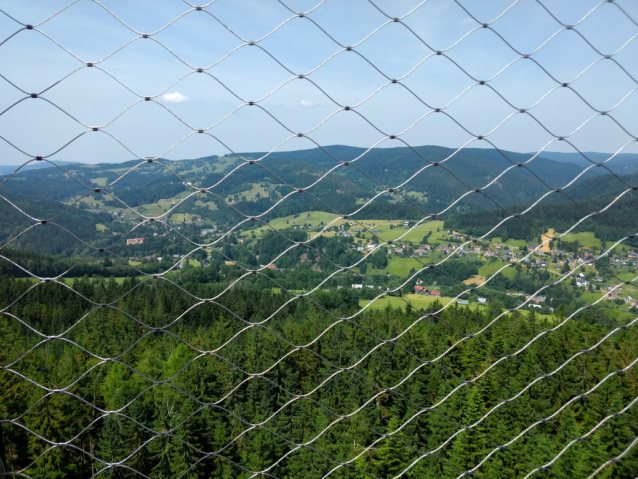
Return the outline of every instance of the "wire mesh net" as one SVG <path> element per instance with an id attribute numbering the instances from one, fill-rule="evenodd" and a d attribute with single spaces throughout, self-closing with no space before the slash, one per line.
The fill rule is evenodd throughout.
<path id="1" fill-rule="evenodd" d="M 615 0 L 597 3 L 572 24 L 562 23 L 559 5 L 516 1 L 485 19 L 465 1 L 440 2 L 438 8 L 454 7 L 465 14 L 464 31 L 442 49 L 409 22 L 429 5 L 423 0 L 396 14 L 397 7 L 368 0 L 354 8 L 374 11 L 377 24 L 353 44 L 344 44 L 328 20 L 338 23 L 341 8 L 325 0 L 302 11 L 284 1 L 241 8 L 282 8 L 288 17 L 256 39 L 241 32 L 242 15 L 217 10 L 219 1 L 200 6 L 179 3 L 172 20 L 147 33 L 137 25 L 148 10 L 124 18 L 121 5 L 77 0 L 32 23 L 25 5 L 2 9 L 6 29 L 0 52 L 36 34 L 75 62 L 34 94 L 7 73 L 0 74 L 13 99 L 0 114 L 5 119 L 29 101 L 45 102 L 74 125 L 51 151 L 40 152 L 24 130 L 21 139 L 2 134 L 7 158 L 22 155 L 21 165 L 3 175 L 0 192 L 7 216 L 0 248 L 3 275 L 27 278 L 22 281 L 3 279 L 0 367 L 3 403 L 0 407 L 0 473 L 5 476 L 46 477 L 575 477 L 636 477 L 638 465 L 631 449 L 637 442 L 635 316 L 607 317 L 599 309 L 625 289 L 622 303 L 630 309 L 636 275 L 608 261 L 636 240 L 625 211 L 635 208 L 635 186 L 611 165 L 637 141 L 634 123 L 615 113 L 630 102 L 637 83 L 628 57 L 638 26 L 629 6 Z M 124 28 L 129 39 L 97 58 L 82 55 L 45 29 L 49 22 L 61 21 L 81 4 L 93 8 L 84 13 Z M 54 91 L 68 81 L 80 89 L 92 81 L 80 74 L 97 70 L 133 98 L 127 106 L 98 126 L 86 122 Z M 180 63 L 179 78 L 151 93 L 131 86 L 132 76 L 107 65 L 142 42 L 150 42 Z M 198 14 L 237 41 L 213 62 L 199 67 L 186 52 L 162 42 L 162 34 Z M 149 103 L 179 123 L 180 139 L 155 156 L 129 145 L 145 126 L 117 133 L 117 122 Z M 320 75 L 330 61 L 349 55 L 366 63 L 381 81 L 356 104 L 341 104 Z M 178 104 L 187 98 L 173 89 L 200 74 L 234 98 L 218 121 L 205 127 L 181 114 Z M 58 159 L 90 135 L 98 134 L 121 146 L 130 160 L 98 178 Z M 303 131 L 280 117 L 273 96 L 286 94 L 296 81 L 324 94 L 332 113 Z M 598 67 L 619 70 L 631 87 L 609 111 L 595 108 L 573 83 Z M 469 83 L 444 104 L 409 83 L 412 72 L 441 58 Z M 484 31 L 512 56 L 492 77 L 480 79 L 454 54 Z M 243 153 L 227 140 L 251 108 L 260 111 L 259 122 L 276 124 L 285 135 L 265 153 Z M 267 44 L 294 23 L 301 36 L 319 33 L 331 47 L 325 60 L 300 73 L 287 65 L 294 45 Z M 491 130 L 480 133 L 462 122 L 459 102 L 478 88 L 488 88 L 508 109 Z M 556 91 L 571 91 L 590 115 L 562 137 L 534 109 Z M 374 121 L 367 105 L 390 88 L 401 88 L 405 104 L 423 107 L 417 119 L 397 133 Z M 498 30 L 523 3 L 542 10 L 553 32 L 532 49 L 518 50 L 515 33 Z M 272 89 L 268 73 L 256 77 L 265 94 L 245 98 L 232 59 L 247 49 L 256 49 L 286 76 Z M 569 80 L 553 76 L 542 53 L 547 44 L 564 34 L 577 35 L 587 64 Z M 499 146 L 498 132 L 519 116 L 533 120 L 550 140 L 534 154 L 517 157 Z M 367 45 L 394 25 L 427 52 L 395 78 L 381 66 L 398 52 Z M 602 159 L 580 151 L 572 138 L 601 116 L 610 121 L 624 138 L 615 153 Z M 327 146 L 320 128 L 342 114 L 346 131 L 356 121 L 366 122 L 380 139 L 357 152 Z M 202 136 L 227 150 L 207 176 L 165 158 L 174 150 Z M 533 65 L 550 85 L 528 106 L 511 103 L 503 93 L 514 81 L 505 74 L 523 61 Z M 419 137 L 408 136 L 434 115 L 468 136 L 443 156 L 417 146 Z M 585 161 L 585 168 L 560 184 L 534 167 L 555 144 L 567 145 Z M 594 209 L 582 205 L 574 186 L 594 170 L 603 170 L 621 186 Z M 476 141 L 503 162 L 499 172 L 474 170 L 468 175 L 452 165 Z M 587 21 L 599 15 L 609 19 L 604 36 L 625 21 L 629 34 L 615 51 L 601 50 L 588 34 Z M 541 190 L 522 208 L 498 195 L 520 170 Z M 19 253 L 58 241 L 58 234 L 79 246 L 71 259 L 55 263 Z M 428 175 L 455 182 L 445 201 L 417 196 L 407 186 Z M 323 155 L 322 171 L 310 174 L 285 151 L 295 141 L 305 141 Z M 551 197 L 564 197 L 563 233 L 545 229 L 536 213 Z M 75 213 L 80 208 L 116 219 L 107 238 L 100 223 L 89 236 Z M 572 308 L 557 307 L 565 293 L 594 283 L 593 275 L 608 283 Z M 129 249 L 154 242 L 154 237 L 171 238 L 162 258 L 130 258 Z M 341 193 L 338 178 L 345 174 L 358 176 L 357 202 L 345 208 L 335 199 Z M 610 234 L 595 247 L 573 247 L 574 236 L 593 223 Z M 398 163 L 385 141 L 410 151 L 409 174 L 394 183 L 387 183 Z M 34 187 L 66 201 L 43 211 L 16 194 L 32 194 Z M 367 211 L 387 205 L 405 205 L 406 219 L 372 220 Z M 509 225 L 529 229 L 532 245 L 493 239 Z M 478 195 L 497 214 L 456 217 Z M 389 282 L 388 258 L 399 255 L 408 266 L 399 281 Z M 138 185 L 145 174 L 159 174 L 170 197 L 158 197 L 153 184 Z M 119 279 L 89 278 L 97 264 L 127 272 Z M 459 268 L 472 268 L 471 255 L 480 255 L 488 267 L 465 278 Z M 43 162 L 52 167 L 37 186 L 26 172 Z M 519 281 L 510 295 L 489 295 L 502 281 Z M 186 37 L 188 48 L 212 48 L 210 43 Z M 257 255 L 242 255 L 240 246 L 251 243 Z M 365 274 L 372 264 L 386 280 Z M 35 42 L 22 52 L 37 58 Z M 73 16 L 68 32 L 81 27 Z M 10 65 L 25 58 L 8 55 Z"/>

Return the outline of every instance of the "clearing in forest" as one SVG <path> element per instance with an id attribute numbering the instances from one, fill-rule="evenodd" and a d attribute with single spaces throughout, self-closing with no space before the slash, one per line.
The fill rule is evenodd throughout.
<path id="1" fill-rule="evenodd" d="M 539 249 L 541 251 L 549 253 L 551 251 L 550 244 L 555 235 L 555 232 L 553 228 L 549 228 L 547 232 L 542 235 L 542 243 Z"/>

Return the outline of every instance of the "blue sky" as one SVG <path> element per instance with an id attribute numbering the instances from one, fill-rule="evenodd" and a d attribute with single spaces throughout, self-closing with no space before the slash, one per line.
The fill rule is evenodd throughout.
<path id="1" fill-rule="evenodd" d="M 553 138 L 530 115 L 516 111 L 525 108 L 554 135 L 567 136 L 597 113 L 592 108 L 607 111 L 622 102 L 611 114 L 629 133 L 607 116 L 595 117 L 569 138 L 581 151 L 638 152 L 638 91 L 638 61 L 638 27 L 615 6 L 621 6 L 634 21 L 638 18 L 638 2 L 626 0 L 603 4 L 576 27 L 591 47 L 574 30 L 564 30 L 542 5 L 564 24 L 575 24 L 601 2 L 586 0 L 481 0 L 429 0 L 425 2 L 402 0 L 327 0 L 317 6 L 319 0 L 218 0 L 201 11 L 191 11 L 156 33 L 191 7 L 179 0 L 104 0 L 100 3 L 132 29 L 128 28 L 93 0 L 79 0 L 35 30 L 23 30 L 0 46 L 0 112 L 26 96 L 7 81 L 30 93 L 48 89 L 41 98 L 24 100 L 0 116 L 0 135 L 30 155 L 49 155 L 88 129 L 53 106 L 51 102 L 89 127 L 107 125 L 104 130 L 83 135 L 51 158 L 58 161 L 119 162 L 134 158 L 115 138 L 139 156 L 159 156 L 178 143 L 165 157 L 179 159 L 235 152 L 302 149 L 316 146 L 307 138 L 290 138 L 289 130 L 305 133 L 320 145 L 343 144 L 364 147 L 405 146 L 385 135 L 397 135 L 409 145 L 464 146 L 475 135 L 486 135 L 497 128 L 488 138 L 499 148 L 525 152 L 541 150 Z M 70 3 L 66 0 L 0 1 L 0 9 L 22 23 L 36 25 Z M 19 164 L 30 158 L 0 140 L 0 164 Z M 0 13 L 0 29 L 2 40 L 21 28 L 20 24 Z M 196 129 L 206 129 L 217 138 L 196 134 L 182 141 L 192 130 L 174 116 Z M 561 141 L 547 146 L 549 151 L 575 151 Z M 624 47 L 614 58 L 627 71 L 596 53 L 612 54 Z M 531 55 L 548 73 L 513 50 Z M 135 93 L 154 97 L 154 102 L 141 102 Z M 474 140 L 470 147 L 491 147 L 485 142 Z M 548 74 L 571 87 L 560 89 Z M 83 62 L 98 62 L 99 68 L 83 67 Z M 315 8 L 306 18 L 290 17 Z M 146 40 L 130 29 L 154 35 Z M 402 21 L 391 23 L 381 11 Z M 309 75 L 298 80 L 288 71 Z M 341 106 L 356 106 L 355 111 L 341 111 Z M 246 105 L 242 101 L 258 101 L 259 107 Z M 442 108 L 446 114 L 429 112 L 431 108 Z M 193 73 L 192 68 L 205 68 L 206 73 Z M 245 41 L 258 41 L 258 46 L 244 45 Z M 474 17 L 491 28 L 480 28 Z M 388 79 L 399 78 L 399 84 L 388 84 Z M 437 57 L 431 49 L 445 51 Z M 355 52 L 343 50 L 353 44 Z"/>

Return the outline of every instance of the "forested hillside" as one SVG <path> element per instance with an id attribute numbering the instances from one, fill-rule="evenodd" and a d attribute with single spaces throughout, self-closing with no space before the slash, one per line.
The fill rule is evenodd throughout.
<path id="1" fill-rule="evenodd" d="M 392 477 L 406 469 L 405 478 L 455 477 L 497 450 L 474 474 L 481 477 L 516 478 L 550 460 L 566 445 L 633 398 L 638 378 L 634 368 L 609 380 L 544 423 L 536 425 L 504 450 L 497 449 L 538 420 L 557 411 L 562 404 L 595 386 L 610 372 L 623 368 L 638 354 L 635 328 L 620 331 L 547 378 L 527 387 L 533 380 L 558 368 L 573 354 L 596 343 L 608 331 L 586 313 L 532 344 L 519 356 L 504 360 L 475 382 L 464 385 L 548 327 L 546 322 L 514 314 L 503 316 L 485 332 L 459 344 L 440 359 L 428 364 L 461 338 L 484 327 L 500 310 L 496 306 L 484 312 L 456 307 L 414 323 L 423 313 L 389 309 L 364 313 L 353 322 L 342 322 L 327 330 L 336 319 L 304 299 L 291 303 L 264 324 L 234 336 L 250 322 L 262 321 L 283 305 L 285 297 L 261 290 L 257 282 L 233 289 L 218 300 L 241 317 L 242 321 L 216 304 L 201 304 L 183 314 L 197 300 L 163 281 L 138 285 L 132 279 L 121 284 L 103 281 L 77 281 L 72 288 L 98 304 L 118 299 L 113 308 L 95 309 L 77 294 L 56 284 L 41 285 L 20 298 L 12 310 L 24 323 L 1 317 L 0 362 L 11 367 L 0 373 L 0 415 L 16 421 L 2 426 L 10 467 L 40 477 L 135 477 L 132 469 L 154 477 L 250 477 L 250 471 L 270 467 L 277 478 L 320 478 L 340 462 L 352 463 L 332 473 L 338 478 Z M 633 407 L 584 440 L 573 445 L 549 468 L 536 477 L 586 477 L 602 462 L 620 453 L 638 432 L 637 410 Z M 18 299 L 29 283 L 0 278 L 0 308 Z M 638 468 L 634 451 L 620 463 L 611 465 L 600 477 L 632 478 Z M 358 307 L 338 294 L 329 309 L 342 317 Z M 220 291 L 215 285 L 191 285 L 186 288 L 195 296 L 210 297 Z M 46 395 L 43 389 L 19 378 L 22 373 L 44 387 L 66 390 L 68 394 Z M 45 335 L 64 334 L 65 343 L 44 341 L 30 327 Z M 69 444 L 50 450 L 38 435 Z M 403 334 L 397 341 L 374 349 L 379 341 Z M 100 460 L 122 465 L 101 472 Z M 73 446 L 87 450 L 99 460 L 92 461 Z M 311 346 L 280 357 L 317 338 Z M 420 455 L 435 450 L 411 467 Z M 100 410 L 118 411 L 104 416 Z M 99 357 L 117 358 L 104 363 Z M 514 401 L 501 403 L 520 393 Z"/>
<path id="2" fill-rule="evenodd" d="M 634 190 L 617 199 L 618 194 L 607 194 L 576 203 L 564 201 L 538 205 L 525 214 L 524 218 L 512 218 L 493 232 L 493 236 L 529 241 L 540 236 L 541 231 L 550 226 L 558 231 L 566 231 L 571 228 L 586 215 L 604 210 L 600 216 L 596 215 L 578 224 L 573 231 L 593 231 L 597 237 L 610 242 L 629 237 L 624 244 L 638 248 L 638 240 L 634 237 L 638 229 L 638 196 Z M 450 223 L 470 235 L 482 236 L 505 218 L 527 207 L 512 207 L 509 214 L 501 210 L 488 210 L 455 216 L 450 219 Z"/>
<path id="3" fill-rule="evenodd" d="M 230 197 L 239 211 L 249 215 L 266 210 L 277 200 L 297 188 L 308 188 L 310 195 L 294 195 L 273 213 L 278 217 L 308 210 L 354 210 L 358 199 L 370 197 L 386 188 L 404 185 L 400 190 L 403 194 L 424 193 L 425 198 L 416 196 L 411 200 L 433 212 L 440 211 L 469 190 L 482 188 L 512 166 L 529 160 L 533 155 L 482 149 L 463 149 L 459 151 L 435 146 L 388 148 L 365 149 L 341 146 L 328 146 L 324 148 L 286 152 L 241 154 L 242 158 L 259 160 L 252 164 L 244 164 L 235 156 L 213 156 L 193 160 L 171 161 L 160 159 L 161 165 L 135 161 L 116 164 L 80 165 L 67 164 L 63 168 L 74 177 L 69 177 L 61 170 L 53 167 L 19 172 L 3 184 L 4 191 L 50 200 L 67 201 L 85 194 L 100 204 L 115 208 L 125 207 L 118 201 L 109 197 L 95 195 L 90 191 L 97 186 L 115 195 L 130 208 L 147 205 L 204 187 L 210 189 L 209 205 L 203 208 L 219 222 L 234 219 L 234 212 L 226 211 L 220 198 Z M 535 199 L 552 188 L 561 187 L 574 179 L 586 167 L 537 157 L 524 168 L 513 168 L 484 191 L 493 199 L 503 205 L 521 204 Z M 385 194 L 376 199 L 388 209 L 396 208 L 396 215 L 417 215 L 419 210 L 409 205 L 395 205 L 402 198 Z M 493 207 L 493 202 L 482 195 L 469 195 L 457 206 L 461 211 Z M 262 191 L 259 198 L 241 199 L 246 193 L 260 183 L 269 190 L 267 195 Z M 588 171 L 579 181 L 607 171 L 599 168 Z M 352 166 L 329 171 L 341 161 L 350 161 Z M 413 176 L 427 165 L 427 170 Z"/>

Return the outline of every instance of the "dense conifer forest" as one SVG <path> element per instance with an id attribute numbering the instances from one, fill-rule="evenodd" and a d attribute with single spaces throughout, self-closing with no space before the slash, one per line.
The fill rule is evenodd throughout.
<path id="1" fill-rule="evenodd" d="M 411 308 L 368 311 L 351 320 L 337 320 L 357 310 L 359 301 L 349 290 L 325 291 L 317 304 L 303 298 L 283 305 L 289 297 L 259 287 L 257 282 L 240 283 L 211 303 L 196 300 L 220 295 L 224 285 L 185 283 L 183 291 L 163 280 L 76 280 L 72 290 L 60 284 L 40 284 L 30 290 L 28 281 L 0 278 L 0 308 L 12 307 L 0 320 L 0 363 L 8 367 L 0 373 L 0 416 L 14 420 L 1 426 L 5 460 L 10 470 L 24 469 L 34 477 L 70 478 L 99 477 L 136 477 L 135 471 L 157 478 L 251 477 L 250 471 L 266 469 L 279 478 L 319 478 L 343 461 L 350 463 L 331 474 L 343 478 L 381 477 L 429 478 L 456 477 L 496 450 L 473 475 L 478 477 L 501 478 L 521 477 L 547 461 L 609 414 L 622 410 L 636 395 L 638 375 L 634 367 L 613 376 L 585 397 L 577 397 L 594 387 L 611 372 L 626 368 L 638 354 L 636 329 L 622 329 L 594 347 L 617 324 L 603 324 L 588 310 L 573 317 L 557 330 L 541 337 L 519 354 L 502 360 L 552 325 L 534 315 L 506 314 L 478 333 L 503 311 L 495 302 L 485 311 L 454 306 L 435 314 L 442 306 L 436 302 L 425 312 Z M 549 469 L 537 472 L 535 477 L 585 477 L 603 462 L 620 453 L 638 432 L 638 414 L 635 407 L 609 420 L 601 429 L 573 445 Z M 621 462 L 610 465 L 599 477 L 630 478 L 638 474 L 638 456 L 633 452 Z M 534 425 L 539 420 L 555 413 L 571 398 L 575 401 L 547 421 Z M 533 424 L 532 428 L 505 448 L 498 449 Z M 588 348 L 593 348 L 562 366 L 570 357 Z M 62 444 L 51 448 L 40 436 Z M 120 464 L 106 470 L 100 461 Z M 65 392 L 50 395 L 41 387 Z M 561 309 L 557 321 L 566 319 Z M 393 344 L 382 341 L 399 337 Z"/>

